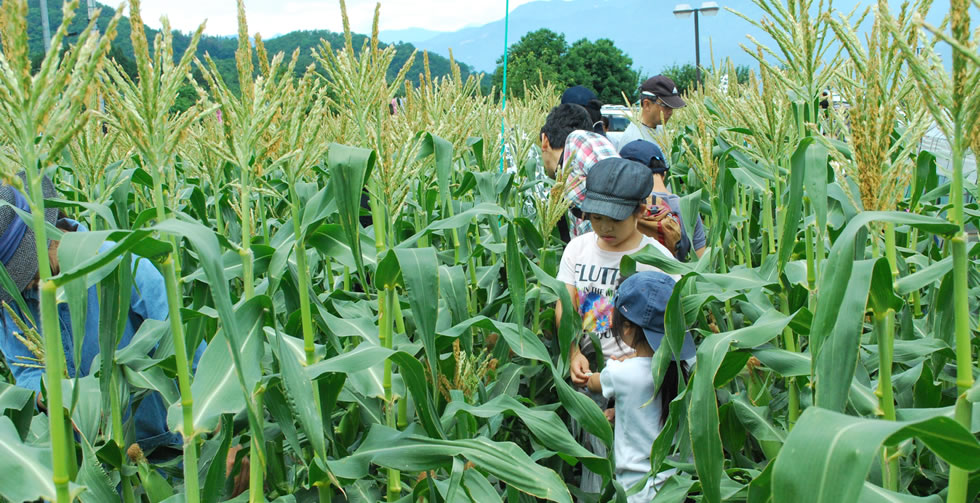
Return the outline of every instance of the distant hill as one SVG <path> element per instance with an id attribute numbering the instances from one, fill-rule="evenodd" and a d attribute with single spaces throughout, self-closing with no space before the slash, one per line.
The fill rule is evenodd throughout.
<path id="1" fill-rule="evenodd" d="M 509 44 L 516 43 L 524 34 L 544 27 L 564 35 L 569 44 L 581 38 L 609 38 L 633 59 L 635 68 L 645 75 L 654 74 L 670 64 L 694 63 L 694 19 L 678 19 L 671 13 L 676 3 L 702 4 L 701 0 L 652 1 L 646 0 L 538 0 L 517 7 L 510 13 Z M 413 38 L 403 30 L 381 33 L 383 41 L 409 40 L 418 48 L 445 55 L 451 47 L 455 57 L 465 60 L 481 71 L 492 73 L 503 51 L 504 21 L 500 19 L 481 26 L 465 28 L 454 32 L 437 32 L 428 39 L 421 31 Z M 746 21 L 724 9 L 729 7 L 755 19 L 762 17 L 762 11 L 750 0 L 717 0 L 723 9 L 716 17 L 700 16 L 701 54 L 702 65 L 709 66 L 712 48 L 717 61 L 729 56 L 736 64 L 756 65 L 754 59 L 743 51 L 739 45 L 753 46 L 745 35 L 750 34 L 767 46 L 776 47 L 773 41 Z M 936 2 L 927 20 L 938 25 L 948 11 L 948 3 Z M 834 8 L 847 13 L 857 4 L 866 6 L 876 2 L 869 0 L 835 0 Z M 888 0 L 894 10 L 900 6 L 901 0 Z"/>
<path id="2" fill-rule="evenodd" d="M 319 46 L 321 38 L 327 41 L 336 48 L 343 44 L 343 34 L 325 30 L 295 31 L 264 41 L 270 57 L 281 50 L 287 57 L 297 48 L 301 50 L 297 70 L 300 74 L 313 60 L 309 50 Z M 202 59 L 205 53 L 210 55 L 227 83 L 234 89 L 238 89 L 238 77 L 235 68 L 234 55 L 237 48 L 237 37 L 204 35 L 199 43 L 197 53 Z M 131 31 L 128 17 L 123 17 L 119 24 L 112 54 L 123 66 L 132 68 L 133 49 L 130 38 Z M 28 26 L 29 44 L 33 58 L 38 61 L 43 54 L 43 42 L 38 1 L 29 1 Z M 396 43 L 396 56 L 389 70 L 389 77 L 393 79 L 415 49 L 410 43 Z M 430 69 L 434 76 L 442 76 L 450 73 L 449 59 L 439 54 L 429 54 Z M 55 31 L 62 21 L 62 0 L 47 0 L 51 31 Z M 175 57 L 180 57 L 189 45 L 191 39 L 190 34 L 173 31 Z M 415 83 L 424 71 L 421 49 L 407 75 Z M 88 23 L 83 2 L 69 32 L 79 32 Z M 115 9 L 101 4 L 101 13 L 98 24 L 104 28 L 115 13 Z M 359 49 L 366 39 L 365 35 L 353 34 L 354 47 Z M 473 72 L 472 67 L 457 60 L 464 78 Z M 152 42 L 158 31 L 145 26 L 148 39 Z M 229 2 L 229 9 L 235 5 Z M 70 36 L 68 42 L 75 42 Z M 489 76 L 484 81 L 489 82 Z"/>
<path id="3" fill-rule="evenodd" d="M 388 43 L 402 42 L 412 44 L 422 41 L 428 40 L 438 35 L 444 34 L 450 32 L 444 32 L 419 28 L 407 28 L 409 29 L 391 30 L 383 30 L 379 31 L 379 39 Z"/>

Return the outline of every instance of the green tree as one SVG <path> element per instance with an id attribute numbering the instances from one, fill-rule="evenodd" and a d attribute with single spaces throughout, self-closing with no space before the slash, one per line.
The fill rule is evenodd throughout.
<path id="1" fill-rule="evenodd" d="M 582 38 L 570 47 L 565 58 L 566 68 L 564 83 L 568 85 L 582 85 L 592 89 L 603 103 L 621 103 L 623 94 L 632 95 L 638 84 L 638 73 L 632 69 L 632 59 L 628 56 L 609 39 L 599 39 L 594 42 Z"/>
<path id="2" fill-rule="evenodd" d="M 508 96 L 519 97 L 523 95 L 525 81 L 530 86 L 542 79 L 547 82 L 565 83 L 566 72 L 564 59 L 568 51 L 568 46 L 563 35 L 544 28 L 524 35 L 517 43 L 510 46 L 508 50 Z M 492 79 L 494 87 L 498 90 L 502 89 L 503 77 L 503 56 L 497 59 L 497 66 Z"/>
<path id="3" fill-rule="evenodd" d="M 562 88 L 573 85 L 583 85 L 593 90 L 604 103 L 621 103 L 623 92 L 631 93 L 636 87 L 638 75 L 632 68 L 632 59 L 608 39 L 600 39 L 593 42 L 583 38 L 570 46 L 566 43 L 565 36 L 544 28 L 527 34 L 508 49 L 508 96 L 521 97 L 526 83 L 529 87 L 541 80 L 553 83 Z M 497 59 L 497 66 L 492 79 L 493 84 L 497 90 L 502 89 L 503 57 Z"/>
<path id="4" fill-rule="evenodd" d="M 689 63 L 682 65 L 675 64 L 664 67 L 660 74 L 664 75 L 673 80 L 680 93 L 684 94 L 696 88 L 697 73 L 694 65 Z M 748 82 L 750 68 L 745 65 L 738 65 L 735 70 L 739 84 Z"/>

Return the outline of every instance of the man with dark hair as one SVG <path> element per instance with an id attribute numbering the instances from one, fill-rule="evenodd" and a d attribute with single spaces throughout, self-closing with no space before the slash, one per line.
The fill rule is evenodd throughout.
<path id="1" fill-rule="evenodd" d="M 639 124 L 632 121 L 618 141 L 617 149 L 621 150 L 627 144 L 638 139 L 654 141 L 653 131 L 658 127 L 667 123 L 672 115 L 674 109 L 681 108 L 687 105 L 679 94 L 674 82 L 666 76 L 659 75 L 650 78 L 643 82 L 639 89 L 641 109 Z"/>
<path id="2" fill-rule="evenodd" d="M 552 110 L 541 130 L 541 148 L 545 169 L 549 177 L 554 178 L 563 170 L 567 170 L 567 182 L 566 197 L 572 201 L 571 214 L 567 225 L 559 223 L 559 229 L 563 242 L 567 243 L 569 239 L 590 231 L 592 227 L 579 209 L 585 197 L 585 179 L 592 167 L 600 160 L 611 157 L 618 157 L 615 146 L 605 137 L 591 131 L 591 120 L 583 107 L 573 104 L 562 104 Z"/>
<path id="3" fill-rule="evenodd" d="M 680 261 L 686 261 L 690 259 L 689 254 L 692 248 L 697 257 L 701 257 L 705 251 L 706 243 L 706 236 L 701 216 L 696 213 L 692 237 L 688 237 L 680 210 L 680 198 L 670 192 L 665 182 L 669 172 L 669 166 L 660 148 L 654 143 L 643 140 L 634 140 L 623 147 L 620 152 L 621 157 L 634 161 L 649 167 L 652 173 L 653 187 L 650 197 L 649 204 L 652 209 L 641 220 L 639 225 L 642 232 L 659 239 L 657 228 L 662 229 L 663 225 L 653 224 L 665 215 L 656 215 L 662 211 L 671 213 L 667 218 L 675 218 L 679 224 L 679 239 L 674 246 L 666 245 Z M 652 224 L 648 227 L 644 226 L 648 223 Z M 661 208 L 664 204 L 668 208 Z"/>
<path id="4" fill-rule="evenodd" d="M 542 158 L 545 170 L 549 177 L 555 178 L 555 174 L 562 162 L 562 154 L 569 134 L 577 130 L 591 131 L 591 119 L 584 107 L 576 104 L 567 103 L 554 107 L 548 115 L 544 124 L 541 129 L 541 142 Z"/>

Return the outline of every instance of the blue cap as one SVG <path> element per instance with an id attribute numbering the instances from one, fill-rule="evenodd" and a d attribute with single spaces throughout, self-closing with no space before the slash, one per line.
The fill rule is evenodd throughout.
<path id="1" fill-rule="evenodd" d="M 576 85 L 567 89 L 561 96 L 561 104 L 571 103 L 580 105 L 584 107 L 592 100 L 598 99 L 595 93 L 586 87 L 580 85 Z"/>
<path id="2" fill-rule="evenodd" d="M 642 328 L 650 347 L 655 351 L 659 349 L 665 335 L 665 312 L 675 284 L 674 280 L 665 273 L 657 271 L 642 271 L 627 277 L 617 289 L 615 300 L 615 308 L 630 321 Z M 690 333 L 686 333 L 679 354 L 674 354 L 674 359 L 680 361 L 689 359 L 695 356 L 696 348 Z"/>
<path id="3" fill-rule="evenodd" d="M 656 159 L 663 162 L 665 169 L 658 169 L 653 172 L 658 173 L 667 171 L 669 167 L 660 147 L 654 143 L 646 140 L 639 139 L 630 142 L 621 148 L 620 153 L 620 157 L 638 162 L 643 165 L 649 167 L 652 160 Z"/>

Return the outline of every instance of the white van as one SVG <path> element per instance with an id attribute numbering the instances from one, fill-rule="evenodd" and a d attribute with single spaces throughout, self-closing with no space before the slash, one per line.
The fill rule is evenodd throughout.
<path id="1" fill-rule="evenodd" d="M 604 119 L 608 119 L 608 124 L 606 129 L 608 139 L 618 146 L 618 141 L 620 137 L 630 124 L 629 115 L 630 111 L 627 107 L 620 105 L 605 105 L 601 108 L 601 112 Z"/>

